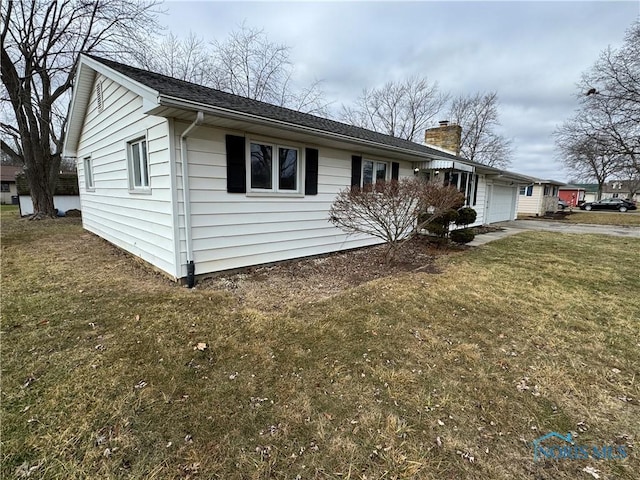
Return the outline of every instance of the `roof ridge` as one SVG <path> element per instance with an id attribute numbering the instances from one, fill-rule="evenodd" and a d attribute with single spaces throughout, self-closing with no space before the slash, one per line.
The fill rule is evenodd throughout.
<path id="1" fill-rule="evenodd" d="M 501 172 L 512 173 L 505 170 L 499 169 L 450 153 L 432 147 L 432 146 L 347 123 L 323 116 L 313 114 L 231 93 L 211 87 L 180 79 L 146 69 L 141 68 L 91 54 L 85 53 L 84 55 L 137 81 L 169 97 L 184 99 L 189 97 L 176 92 L 162 92 L 157 85 L 153 85 L 154 81 L 165 82 L 168 89 L 174 87 L 219 97 L 219 101 L 234 104 L 226 108 L 236 109 L 241 112 L 249 108 L 263 111 L 259 115 L 267 119 L 284 121 L 291 123 L 300 122 L 315 125 L 313 128 L 335 134 L 342 134 L 357 140 L 370 140 L 390 147 L 401 148 L 424 154 L 446 159 L 462 161 L 467 163 Z M 150 77 L 151 82 L 145 82 L 145 77 Z M 196 100 L 206 105 L 202 100 Z M 134 72 L 134 76 L 129 75 Z"/>
<path id="2" fill-rule="evenodd" d="M 330 118 L 309 113 L 291 108 L 236 94 L 212 87 L 181 79 L 150 70 L 130 65 L 110 59 L 86 53 L 84 55 L 108 66 L 109 63 L 118 65 L 125 68 L 137 70 L 138 72 L 150 74 L 165 78 L 165 79 L 202 89 L 211 90 L 230 97 L 238 97 L 250 102 L 253 102 L 273 108 L 283 109 L 296 114 L 310 116 L 320 120 L 332 122 L 351 128 L 359 129 L 365 131 L 412 143 L 416 145 L 425 146 L 420 143 L 373 130 L 368 129 Z M 453 154 L 446 152 L 442 152 L 452 156 Z M 436 149 L 429 145 L 425 145 L 430 148 Z"/>

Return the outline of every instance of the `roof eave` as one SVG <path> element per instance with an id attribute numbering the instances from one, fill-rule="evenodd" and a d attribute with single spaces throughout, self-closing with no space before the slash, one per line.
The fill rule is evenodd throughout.
<path id="1" fill-rule="evenodd" d="M 94 84 L 96 74 L 102 74 L 142 97 L 145 110 L 150 110 L 158 104 L 158 92 L 105 65 L 100 62 L 82 54 L 79 60 L 78 67 L 74 81 L 74 88 L 68 114 L 68 128 L 63 146 L 63 156 L 76 157 L 78 144 L 91 92 L 78 88 L 81 82 Z"/>
<path id="2" fill-rule="evenodd" d="M 276 125 L 287 130 L 300 133 L 310 133 L 325 138 L 335 140 L 339 140 L 360 145 L 379 148 L 389 151 L 417 157 L 430 159 L 434 158 L 448 160 L 452 159 L 450 155 L 444 156 L 422 152 L 355 137 L 322 130 L 293 123 L 266 117 L 202 103 L 171 96 L 159 94 L 158 99 L 158 106 L 191 110 L 214 115 L 230 119 L 248 121 L 265 125 Z M 464 159 L 457 159 L 463 162 Z M 149 113 L 155 113 L 151 110 Z"/>

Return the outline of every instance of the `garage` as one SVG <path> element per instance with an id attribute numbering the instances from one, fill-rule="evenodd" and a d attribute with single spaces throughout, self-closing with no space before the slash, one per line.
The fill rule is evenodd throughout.
<path id="1" fill-rule="evenodd" d="M 486 215 L 486 223 L 492 223 L 512 220 L 515 218 L 517 194 L 517 186 L 489 185 L 489 191 Z"/>

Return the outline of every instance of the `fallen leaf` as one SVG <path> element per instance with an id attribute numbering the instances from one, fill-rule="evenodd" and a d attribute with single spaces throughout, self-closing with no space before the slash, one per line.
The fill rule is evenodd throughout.
<path id="1" fill-rule="evenodd" d="M 599 471 L 594 468 L 590 466 L 588 466 L 586 467 L 581 470 L 591 475 L 596 479 L 598 479 L 600 478 Z"/>
<path id="2" fill-rule="evenodd" d="M 209 347 L 208 346 L 205 342 L 199 342 L 194 348 L 194 350 L 204 351 L 205 350 Z"/>

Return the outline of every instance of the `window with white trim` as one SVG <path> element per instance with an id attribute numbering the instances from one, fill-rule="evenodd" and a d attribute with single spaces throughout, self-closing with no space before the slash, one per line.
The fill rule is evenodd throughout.
<path id="1" fill-rule="evenodd" d="M 249 182 L 250 191 L 259 192 L 273 192 L 296 193 L 300 192 L 300 149 L 295 147 L 255 141 L 251 141 L 249 145 L 249 172 Z"/>
<path id="2" fill-rule="evenodd" d="M 94 190 L 95 186 L 94 185 L 94 180 L 92 160 L 91 157 L 85 157 L 83 160 L 84 173 L 85 189 L 91 191 L 89 190 Z"/>
<path id="3" fill-rule="evenodd" d="M 477 200 L 478 176 L 475 174 L 470 172 L 456 171 L 446 171 L 444 177 L 444 184 L 457 188 L 464 196 L 465 201 L 464 206 L 475 205 Z"/>
<path id="4" fill-rule="evenodd" d="M 388 181 L 389 168 L 388 163 L 379 161 L 363 160 L 362 163 L 362 186 L 371 185 L 378 183 Z"/>
<path id="5" fill-rule="evenodd" d="M 127 145 L 127 150 L 129 169 L 130 190 L 149 190 L 149 167 L 146 137 L 140 137 L 128 142 Z"/>

